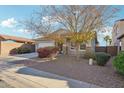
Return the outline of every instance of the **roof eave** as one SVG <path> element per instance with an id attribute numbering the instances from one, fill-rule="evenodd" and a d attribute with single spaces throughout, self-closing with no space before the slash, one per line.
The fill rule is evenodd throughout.
<path id="1" fill-rule="evenodd" d="M 124 34 L 123 34 L 116 39 L 122 39 L 124 36 Z"/>

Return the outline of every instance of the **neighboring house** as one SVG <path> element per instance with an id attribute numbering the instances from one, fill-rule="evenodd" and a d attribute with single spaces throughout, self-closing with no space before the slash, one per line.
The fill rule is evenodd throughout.
<path id="1" fill-rule="evenodd" d="M 36 43 L 35 42 L 36 46 L 36 50 L 37 49 L 41 47 L 53 46 L 57 46 L 56 45 L 55 41 L 51 40 L 47 40 L 42 37 L 43 38 L 39 38 L 35 39 Z M 86 43 L 82 43 L 80 46 L 80 52 L 83 53 L 86 49 L 87 48 L 92 48 L 95 52 L 95 48 L 96 44 L 98 44 L 97 38 L 96 38 L 90 42 Z M 71 42 L 67 42 L 67 40 L 65 40 L 65 43 L 63 45 L 63 52 L 67 50 L 64 48 L 68 46 L 68 53 L 71 54 L 76 54 L 76 50 L 75 43 Z M 64 29 L 60 29 L 52 33 L 53 34 L 61 35 L 65 35 L 66 36 L 67 31 Z"/>
<path id="2" fill-rule="evenodd" d="M 23 45 L 29 43 L 27 44 L 32 44 L 35 42 L 33 40 L 25 38 L 17 37 L 13 36 L 3 35 L 0 34 L 0 56 L 8 56 L 9 55 L 11 50 L 15 48 L 17 48 L 23 46 Z"/>
<path id="3" fill-rule="evenodd" d="M 113 28 L 112 37 L 113 40 L 112 41 L 114 46 L 118 46 L 118 53 L 120 51 L 124 51 L 124 19 L 123 19 L 116 21 L 116 22 Z"/>

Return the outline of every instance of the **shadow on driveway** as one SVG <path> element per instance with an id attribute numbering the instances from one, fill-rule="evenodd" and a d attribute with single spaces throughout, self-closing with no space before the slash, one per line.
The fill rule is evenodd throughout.
<path id="1" fill-rule="evenodd" d="M 55 83 L 56 84 L 56 82 L 53 82 L 55 81 L 60 81 L 59 85 L 58 83 L 57 86 L 58 88 L 60 84 L 61 87 L 61 80 L 62 81 L 67 83 L 65 85 L 67 86 L 65 87 L 74 88 L 89 88 L 93 87 L 91 88 L 97 87 L 99 87 L 88 83 L 75 80 L 60 76 L 56 75 L 57 74 L 53 74 L 46 72 L 37 70 L 32 68 L 26 67 L 23 68 L 21 68 L 15 73 L 23 74 L 27 75 L 40 77 L 45 78 L 46 78 L 46 81 L 48 78 L 48 83 L 50 79 L 54 79 L 54 80 L 52 83 Z"/>

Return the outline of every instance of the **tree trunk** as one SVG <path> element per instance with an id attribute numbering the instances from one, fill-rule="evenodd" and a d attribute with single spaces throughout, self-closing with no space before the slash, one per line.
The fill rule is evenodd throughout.
<path id="1" fill-rule="evenodd" d="M 62 43 L 60 44 L 59 45 L 60 50 L 59 53 L 62 54 L 63 48 L 63 44 Z"/>
<path id="2" fill-rule="evenodd" d="M 108 45 L 106 40 L 106 54 L 107 52 L 107 45 Z"/>
<path id="3" fill-rule="evenodd" d="M 69 46 L 70 46 L 69 42 L 66 42 L 66 46 L 65 53 L 67 56 L 69 53 Z"/>
<path id="4" fill-rule="evenodd" d="M 76 43 L 76 55 L 77 61 L 80 57 L 80 43 Z"/>

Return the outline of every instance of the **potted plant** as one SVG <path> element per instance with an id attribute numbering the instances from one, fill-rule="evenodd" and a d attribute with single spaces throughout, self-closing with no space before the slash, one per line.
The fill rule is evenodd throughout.
<path id="1" fill-rule="evenodd" d="M 89 60 L 89 65 L 93 65 L 93 59 L 91 57 Z"/>

